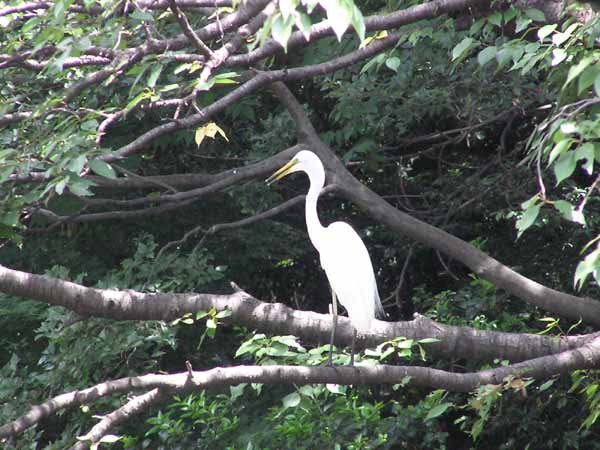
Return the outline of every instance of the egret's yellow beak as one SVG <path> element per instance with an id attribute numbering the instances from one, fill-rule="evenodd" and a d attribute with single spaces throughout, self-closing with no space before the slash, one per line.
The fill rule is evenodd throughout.
<path id="1" fill-rule="evenodd" d="M 292 159 L 269 177 L 265 180 L 268 186 L 275 181 L 279 180 L 283 178 L 290 173 L 292 168 L 299 162 L 297 159 Z"/>

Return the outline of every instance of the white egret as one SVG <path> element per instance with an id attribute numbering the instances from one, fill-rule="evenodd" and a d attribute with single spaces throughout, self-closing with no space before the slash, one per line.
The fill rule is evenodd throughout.
<path id="1" fill-rule="evenodd" d="M 361 333 L 368 332 L 376 313 L 379 317 L 384 315 L 369 254 L 362 240 L 353 228 L 345 222 L 335 222 L 326 227 L 322 226 L 317 213 L 317 200 L 325 182 L 325 172 L 322 162 L 316 154 L 307 150 L 301 150 L 287 163 L 266 180 L 269 184 L 294 172 L 303 171 L 309 176 L 310 187 L 306 196 L 305 213 L 308 233 L 312 243 L 319 253 L 321 264 L 326 274 L 332 289 L 333 311 L 333 325 L 330 344 L 329 365 L 332 365 L 332 350 L 337 320 L 336 294 L 341 304 L 346 308 L 354 330 L 351 351 L 351 366 L 354 362 L 354 349 L 357 332 Z"/>

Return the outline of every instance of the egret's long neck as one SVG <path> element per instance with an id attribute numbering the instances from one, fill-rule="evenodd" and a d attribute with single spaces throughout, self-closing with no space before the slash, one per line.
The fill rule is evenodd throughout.
<path id="1" fill-rule="evenodd" d="M 310 187 L 306 196 L 305 211 L 308 233 L 312 243 L 317 250 L 320 250 L 323 240 L 323 236 L 325 229 L 320 222 L 317 212 L 317 203 L 320 192 L 324 185 L 325 179 L 325 174 L 322 166 L 318 170 L 314 170 L 307 172 L 310 182 Z"/>

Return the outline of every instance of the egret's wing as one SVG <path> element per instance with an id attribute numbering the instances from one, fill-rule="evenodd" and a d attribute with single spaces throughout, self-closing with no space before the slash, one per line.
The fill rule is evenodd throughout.
<path id="1" fill-rule="evenodd" d="M 370 256 L 362 240 L 349 224 L 342 222 L 334 222 L 326 228 L 326 237 L 321 244 L 319 249 L 322 266 L 326 273 L 330 283 L 340 302 L 348 311 L 351 320 L 357 328 L 368 329 L 375 314 L 382 315 L 383 313 Z"/>

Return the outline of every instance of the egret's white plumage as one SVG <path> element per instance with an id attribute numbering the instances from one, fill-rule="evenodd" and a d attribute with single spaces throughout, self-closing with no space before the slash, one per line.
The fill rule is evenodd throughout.
<path id="1" fill-rule="evenodd" d="M 321 263 L 330 283 L 340 302 L 347 309 L 349 318 L 359 333 L 369 331 L 373 319 L 376 315 L 382 315 L 382 309 L 371 261 L 365 245 L 356 232 L 349 224 L 342 222 L 334 222 L 325 229 L 329 241 L 324 250 L 319 250 Z"/>
<path id="2" fill-rule="evenodd" d="M 314 246 L 319 252 L 322 267 L 325 271 L 331 286 L 341 303 L 346 309 L 352 324 L 359 333 L 368 332 L 376 315 L 384 315 L 377 288 L 374 272 L 369 254 L 361 238 L 349 224 L 342 222 L 335 222 L 326 227 L 322 227 L 317 212 L 317 201 L 325 180 L 325 172 L 321 160 L 311 151 L 303 150 L 296 154 L 294 158 L 271 176 L 268 180 L 272 181 L 280 179 L 292 172 L 303 171 L 309 176 L 310 187 L 306 197 L 305 211 L 308 234 Z"/>

